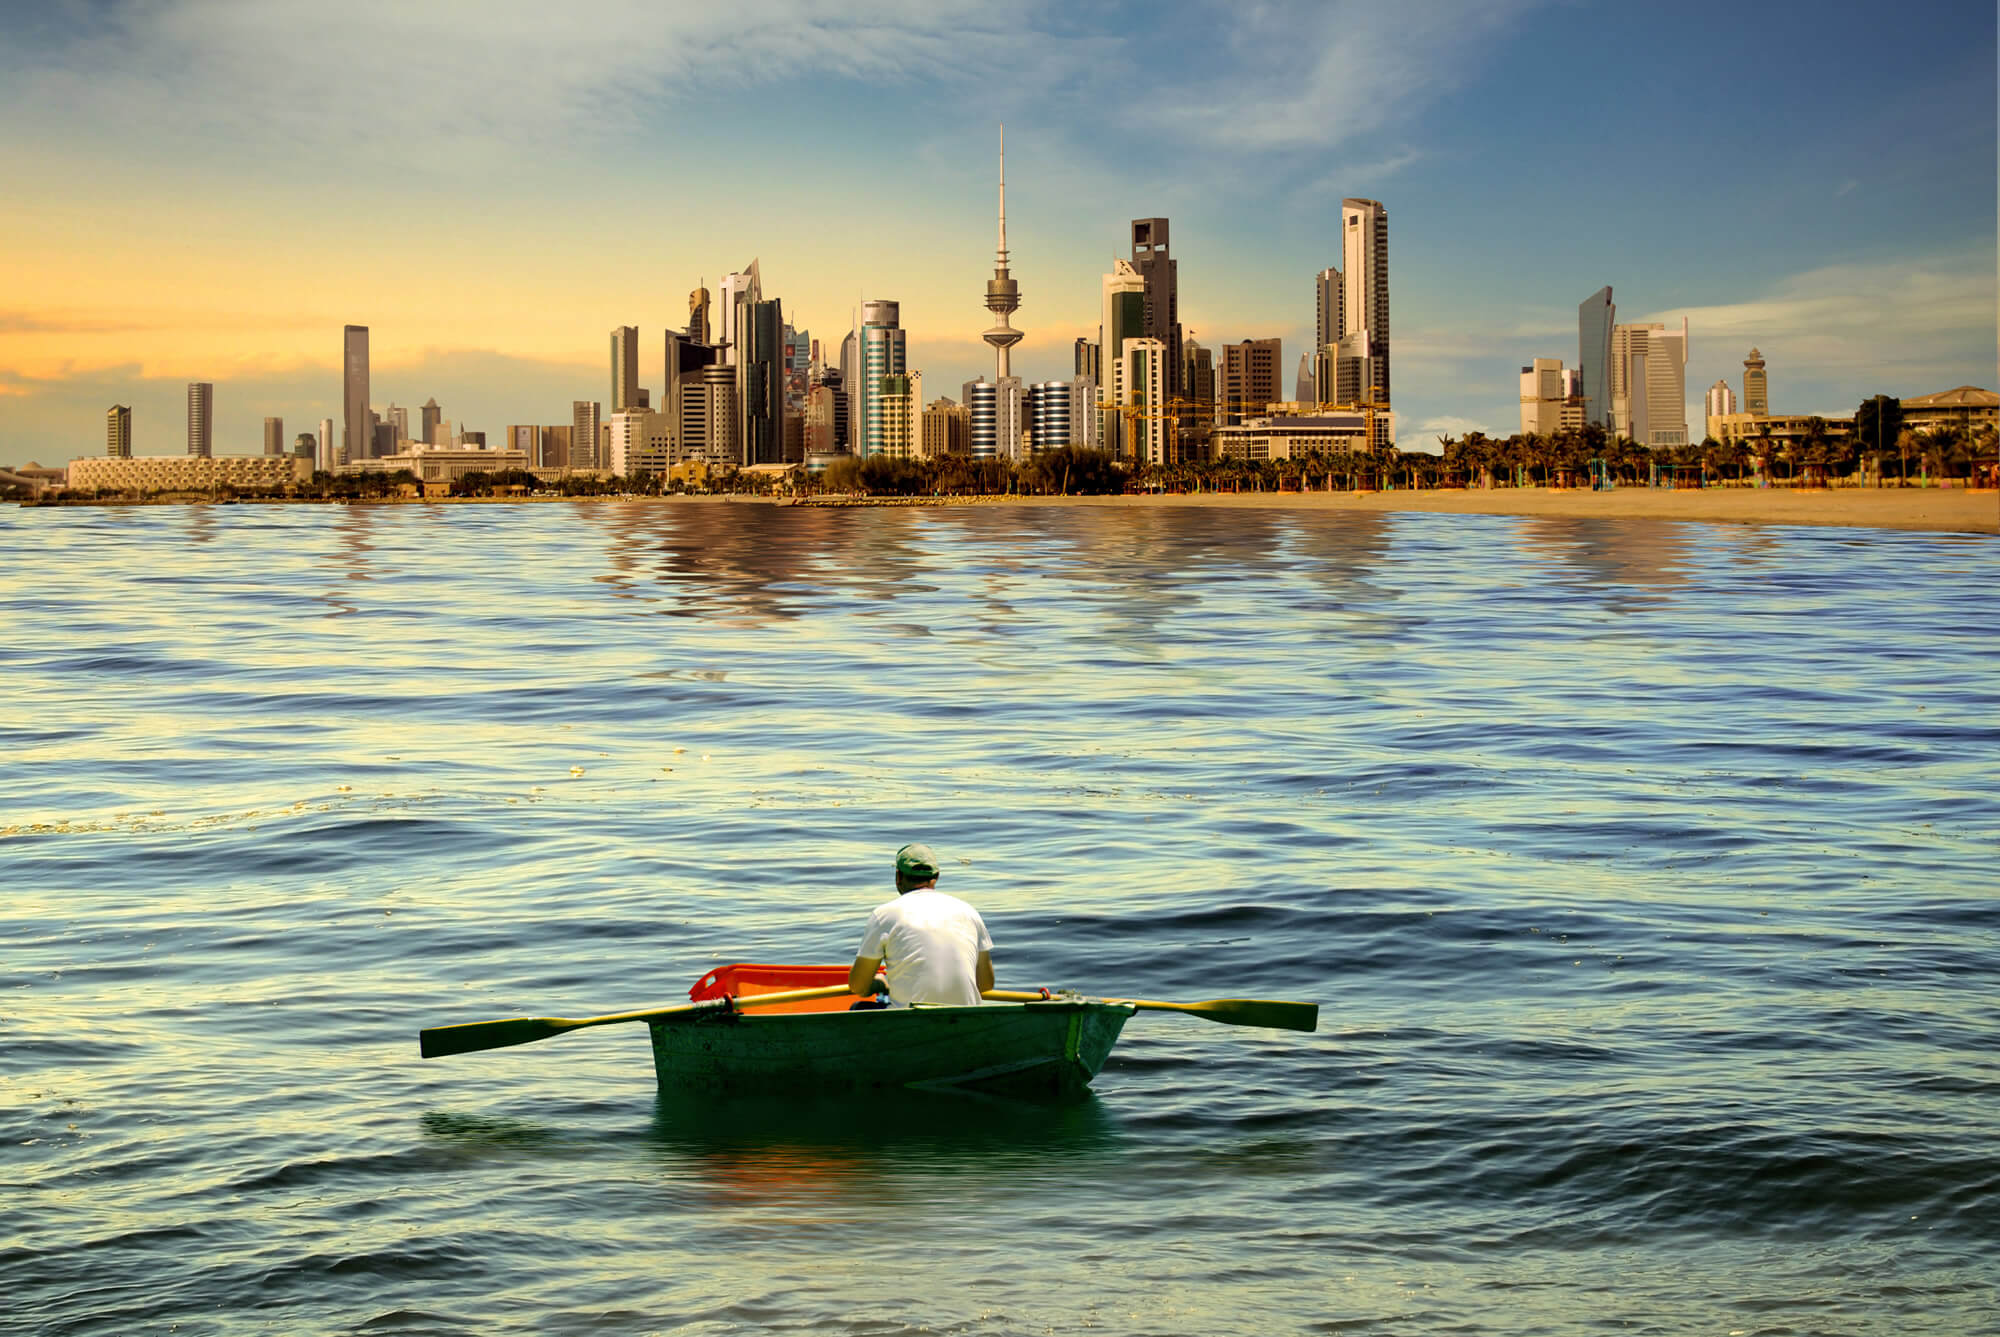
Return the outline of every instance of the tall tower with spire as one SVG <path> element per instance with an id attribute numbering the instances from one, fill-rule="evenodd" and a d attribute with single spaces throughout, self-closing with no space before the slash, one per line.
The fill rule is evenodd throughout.
<path id="1" fill-rule="evenodd" d="M 996 384 L 1010 377 L 1010 349 L 1025 336 L 1010 326 L 1009 317 L 1020 305 L 1018 284 L 1010 278 L 1005 216 L 1004 160 L 1004 126 L 1002 126 L 1000 143 L 998 241 L 995 277 L 986 284 L 985 307 L 998 316 L 998 324 L 984 333 L 982 338 L 996 349 Z"/>

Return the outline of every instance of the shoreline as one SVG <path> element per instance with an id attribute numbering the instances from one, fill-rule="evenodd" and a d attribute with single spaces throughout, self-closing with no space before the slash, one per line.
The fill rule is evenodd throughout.
<path id="1" fill-rule="evenodd" d="M 1646 519 L 1699 523 L 1866 528 L 1943 533 L 2000 534 L 2000 490 L 1965 488 L 1846 488 L 1832 489 L 1752 488 L 1655 489 L 1636 487 L 1605 491 L 1533 487 L 1484 489 L 1404 489 L 1381 492 L 1220 492 L 1050 496 L 1025 495 L 899 496 L 820 495 L 800 498 L 731 494 L 636 496 L 568 496 L 349 500 L 314 498 L 211 499 L 194 496 L 23 501 L 23 507 L 188 505 L 217 504 L 250 505 L 476 506 L 584 502 L 708 503 L 727 502 L 815 508 L 1006 506 L 1268 509 L 1567 518 Z"/>

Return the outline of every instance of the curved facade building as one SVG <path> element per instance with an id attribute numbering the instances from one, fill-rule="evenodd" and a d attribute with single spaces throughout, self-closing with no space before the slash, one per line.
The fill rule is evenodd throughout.
<path id="1" fill-rule="evenodd" d="M 1032 448 L 1036 453 L 1061 449 L 1071 444 L 1071 383 L 1053 380 L 1029 386 L 1027 394 L 1028 400 L 1027 412 Z"/>
<path id="2" fill-rule="evenodd" d="M 963 387 L 963 400 L 968 416 L 968 443 L 970 456 L 977 461 L 996 458 L 998 437 L 997 386 L 982 379 L 977 381 L 965 383 Z"/>

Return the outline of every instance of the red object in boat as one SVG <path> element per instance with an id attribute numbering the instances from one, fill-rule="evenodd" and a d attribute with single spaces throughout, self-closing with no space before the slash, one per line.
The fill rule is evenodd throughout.
<path id="1" fill-rule="evenodd" d="M 849 973 L 849 966 L 790 965 L 738 963 L 716 968 L 703 976 L 689 991 L 690 1000 L 699 1002 L 727 996 L 744 997 L 783 991 L 846 985 Z M 839 995 L 758 1008 L 759 1014 L 845 1011 L 858 999 L 853 995 Z"/>

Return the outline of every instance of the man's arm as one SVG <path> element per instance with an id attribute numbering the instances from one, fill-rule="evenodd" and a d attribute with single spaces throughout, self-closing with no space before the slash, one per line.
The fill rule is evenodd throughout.
<path id="1" fill-rule="evenodd" d="M 976 967 L 976 981 L 978 990 L 982 993 L 995 989 L 994 970 L 989 952 L 982 951 L 978 953 Z"/>
<path id="2" fill-rule="evenodd" d="M 872 996 L 875 992 L 875 982 L 877 973 L 880 967 L 880 958 L 857 957 L 851 966 L 848 981 L 849 991 L 854 994 Z"/>

